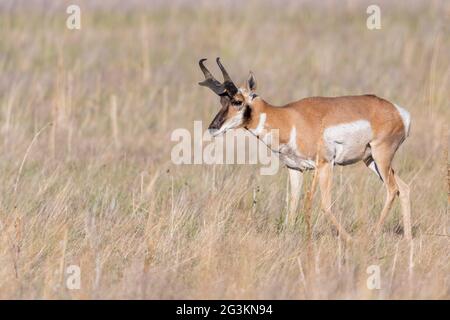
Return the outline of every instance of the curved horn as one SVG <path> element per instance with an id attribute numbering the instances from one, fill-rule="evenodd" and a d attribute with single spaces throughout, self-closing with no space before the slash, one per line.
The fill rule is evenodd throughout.
<path id="1" fill-rule="evenodd" d="M 223 95 L 226 91 L 225 86 L 213 77 L 211 73 L 206 67 L 203 62 L 207 60 L 208 59 L 204 58 L 199 61 L 200 70 L 201 69 L 205 77 L 205 81 L 199 82 L 199 85 L 204 86 L 209 88 L 214 92 L 219 95 Z"/>
<path id="2" fill-rule="evenodd" d="M 217 63 L 222 72 L 224 80 L 226 81 L 233 82 L 227 72 L 223 66 L 220 61 L 220 57 L 217 57 L 216 60 Z"/>
<path id="3" fill-rule="evenodd" d="M 214 79 L 214 78 L 210 72 L 206 67 L 204 64 L 204 60 L 205 61 L 208 59 L 204 58 L 199 61 L 200 70 L 201 69 L 206 79 L 210 78 Z"/>
<path id="4" fill-rule="evenodd" d="M 224 80 L 224 86 L 226 91 L 232 96 L 234 96 L 238 91 L 237 87 L 236 86 L 223 66 L 220 61 L 220 57 L 217 57 L 216 60 L 217 63 L 222 72 Z"/>

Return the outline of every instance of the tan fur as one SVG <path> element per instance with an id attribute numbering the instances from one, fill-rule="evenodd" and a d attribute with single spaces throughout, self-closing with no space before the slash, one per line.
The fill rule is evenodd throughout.
<path id="1" fill-rule="evenodd" d="M 328 98 L 320 97 L 306 98 L 282 107 L 274 107 L 258 97 L 252 103 L 252 121 L 247 125 L 247 129 L 256 128 L 259 113 L 267 113 L 266 129 L 280 129 L 280 144 L 288 142 L 292 126 L 297 127 L 297 143 L 299 151 L 312 159 L 316 157 L 318 144 L 322 138 L 323 130 L 328 127 L 363 119 L 370 121 L 374 134 L 374 141 L 390 140 L 399 144 L 405 139 L 404 126 L 400 116 L 392 103 L 372 95 L 365 95 L 361 96 L 349 96 Z"/>
<path id="2" fill-rule="evenodd" d="M 278 153 L 281 159 L 290 170 L 290 197 L 287 221 L 295 221 L 295 212 L 300 192 L 303 170 L 317 169 L 322 201 L 321 204 L 323 211 L 345 240 L 351 240 L 351 237 L 340 224 L 332 212 L 332 192 L 333 166 L 350 164 L 362 161 L 383 180 L 387 191 L 385 203 L 375 230 L 379 232 L 396 196 L 400 196 L 405 233 L 405 238 L 412 240 L 410 211 L 409 186 L 398 177 L 392 168 L 392 161 L 398 148 L 405 139 L 409 131 L 409 112 L 375 95 L 331 97 L 310 97 L 279 107 L 275 107 L 254 94 L 257 82 L 251 72 L 246 84 L 227 97 L 221 97 L 222 108 L 209 127 L 212 133 L 220 134 L 229 129 L 242 128 L 249 130 L 262 140 L 274 130 L 278 130 L 278 146 L 268 143 L 270 148 Z M 296 170 L 300 173 L 296 174 L 292 170 Z"/>
<path id="3" fill-rule="evenodd" d="M 358 160 L 364 161 L 368 165 L 375 160 L 379 174 L 386 186 L 387 190 L 386 202 L 382 211 L 375 232 L 379 232 L 396 195 L 400 195 L 405 232 L 405 237 L 410 241 L 412 237 L 411 230 L 409 195 L 409 187 L 393 171 L 391 165 L 395 152 L 406 137 L 406 131 L 401 117 L 394 104 L 373 95 L 364 95 L 360 96 L 349 96 L 328 98 L 324 97 L 311 97 L 280 107 L 273 106 L 259 98 L 251 101 L 252 117 L 244 126 L 248 129 L 254 129 L 258 124 L 259 114 L 266 113 L 265 130 L 279 129 L 279 144 L 288 144 L 292 128 L 296 128 L 296 142 L 299 153 L 311 159 L 316 159 L 316 167 L 319 172 L 319 179 L 322 197 L 322 208 L 332 223 L 338 230 L 345 240 L 351 240 L 351 237 L 340 224 L 331 211 L 332 163 L 326 160 L 323 137 L 325 129 L 341 124 L 350 123 L 360 120 L 368 121 L 372 130 L 369 155 L 363 154 Z M 299 188 L 291 188 L 291 198 L 290 203 L 296 203 L 299 195 Z"/>

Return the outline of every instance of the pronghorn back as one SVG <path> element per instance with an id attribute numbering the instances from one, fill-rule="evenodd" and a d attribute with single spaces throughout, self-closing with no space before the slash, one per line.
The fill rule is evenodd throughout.
<path id="1" fill-rule="evenodd" d="M 292 139 L 293 128 L 295 127 L 297 152 L 307 158 L 314 159 L 320 145 L 321 155 L 327 159 L 334 157 L 336 164 L 347 164 L 362 160 L 368 155 L 370 145 L 386 140 L 390 140 L 398 147 L 408 135 L 410 123 L 409 113 L 404 109 L 374 95 L 362 95 L 360 96 L 325 97 L 310 97 L 289 104 L 283 107 L 269 108 L 262 106 L 258 109 L 264 110 L 267 114 L 268 122 L 266 126 L 280 128 L 279 136 L 281 145 L 288 144 Z"/>

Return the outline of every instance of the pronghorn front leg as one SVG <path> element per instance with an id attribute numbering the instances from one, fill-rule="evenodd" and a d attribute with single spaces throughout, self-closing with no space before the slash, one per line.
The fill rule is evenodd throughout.
<path id="1" fill-rule="evenodd" d="M 285 220 L 285 225 L 292 225 L 295 221 L 297 214 L 298 205 L 302 187 L 303 181 L 303 172 L 293 169 L 288 168 L 289 176 L 289 183 L 290 187 L 289 194 L 289 199 L 288 208 Z"/>
<path id="2" fill-rule="evenodd" d="M 332 197 L 332 190 L 333 168 L 333 164 L 325 161 L 321 162 L 319 161 L 317 169 L 318 171 L 319 184 L 321 195 L 321 201 L 322 209 L 335 227 L 336 227 L 339 233 L 346 241 L 350 241 L 351 237 L 345 230 L 338 221 L 334 215 L 331 210 L 332 202 L 331 195 Z"/>

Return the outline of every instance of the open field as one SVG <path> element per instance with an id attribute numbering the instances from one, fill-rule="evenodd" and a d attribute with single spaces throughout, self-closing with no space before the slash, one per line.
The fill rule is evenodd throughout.
<path id="1" fill-rule="evenodd" d="M 268 299 L 366 299 L 450 298 L 450 222 L 448 210 L 448 134 L 450 74 L 450 3 L 446 1 L 380 1 L 382 29 L 370 31 L 366 26 L 368 1 L 326 1 L 320 5 L 310 1 L 261 1 L 237 2 L 176 1 L 169 5 L 162 1 L 132 1 L 126 5 L 116 1 L 32 1 L 0 1 L 0 254 L 0 298 L 99 299 L 217 298 Z M 313 243 L 307 245 L 302 207 L 296 224 L 283 228 L 282 223 L 286 210 L 286 169 L 273 176 L 260 176 L 258 165 L 174 165 L 171 160 L 171 132 L 178 127 L 192 130 L 194 119 L 208 125 L 218 109 L 219 101 L 210 91 L 197 85 L 203 78 L 196 62 L 207 56 L 212 71 L 214 58 L 219 55 L 236 82 L 243 81 L 251 68 L 258 80 L 258 94 L 276 106 L 302 97 L 373 93 L 405 107 L 412 115 L 412 132 L 395 157 L 394 168 L 411 187 L 414 242 L 412 248 L 403 240 L 398 199 L 379 238 L 370 234 L 384 203 L 385 190 L 380 180 L 361 164 L 336 169 L 334 211 L 356 240 L 350 247 L 330 232 L 329 224 L 320 211 L 318 193 L 313 206 Z M 81 5 L 82 30 L 66 29 L 66 5 L 74 3 Z M 67 289 L 67 266 L 80 266 L 82 286 L 77 290 Z M 367 289 L 368 266 L 380 266 L 381 289 Z M 306 189 L 313 175 L 307 173 Z"/>

